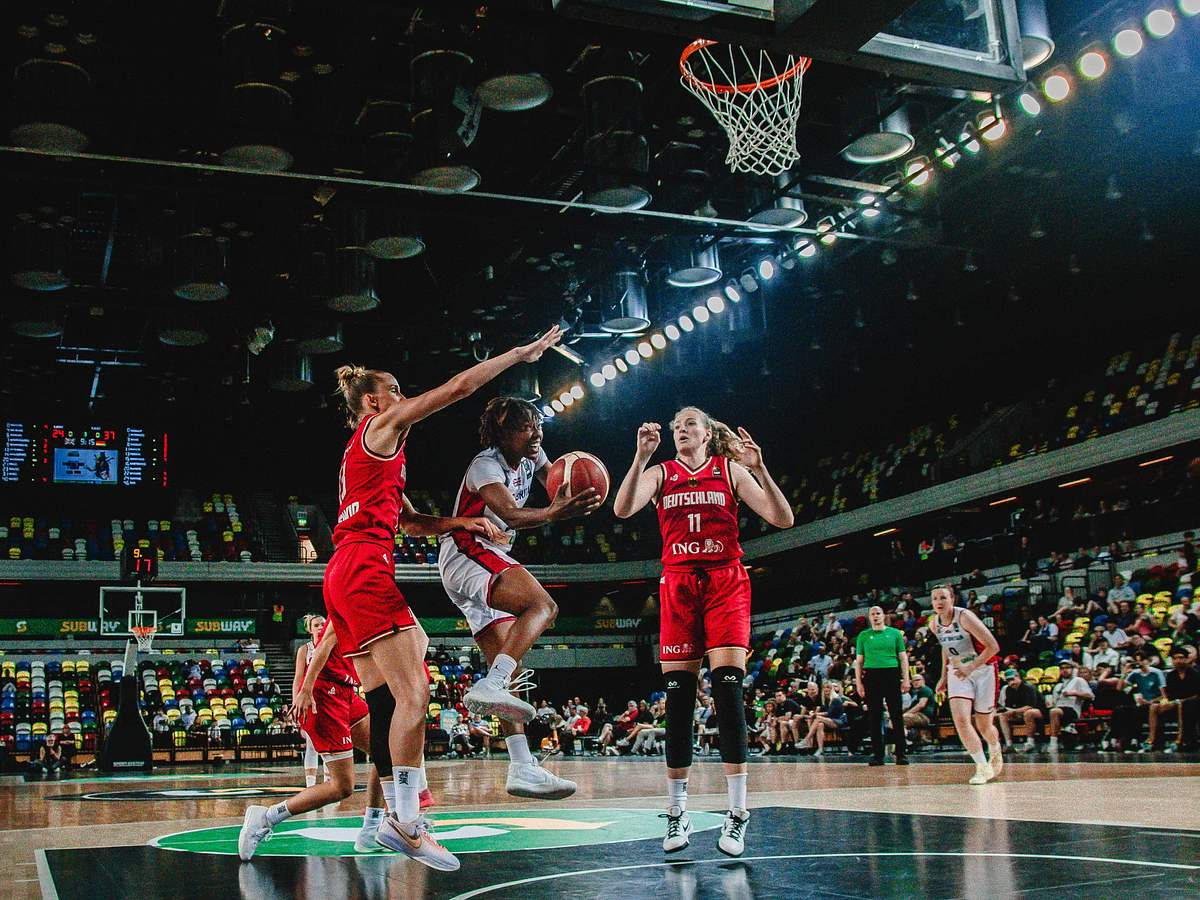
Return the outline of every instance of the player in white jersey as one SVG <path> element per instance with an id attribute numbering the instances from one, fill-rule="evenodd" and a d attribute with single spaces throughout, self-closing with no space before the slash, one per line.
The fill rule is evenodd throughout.
<path id="1" fill-rule="evenodd" d="M 315 646 L 317 638 L 325 624 L 325 618 L 319 614 L 311 614 L 304 617 L 304 628 L 311 638 L 297 650 L 292 696 L 295 697 L 304 681 L 305 674 L 315 652 Z M 305 787 L 312 787 L 317 783 L 319 756 L 307 732 L 300 730 L 305 740 L 304 761 Z M 324 780 L 329 781 L 329 775 L 326 767 Z"/>
<path id="2" fill-rule="evenodd" d="M 528 686 L 529 669 L 516 675 L 517 663 L 557 616 L 557 605 L 532 575 L 509 555 L 516 529 L 529 528 L 592 512 L 600 503 L 592 488 L 567 499 L 565 484 L 548 508 L 525 508 L 535 478 L 545 486 L 549 463 L 542 446 L 541 415 L 531 402 L 503 396 L 489 401 L 480 420 L 480 439 L 484 449 L 470 463 L 455 501 L 456 515 L 484 516 L 506 531 L 503 545 L 467 531 L 453 531 L 441 538 L 438 565 L 445 590 L 467 620 L 476 641 L 489 662 L 489 673 L 469 690 L 463 700 L 473 713 L 500 716 L 510 760 L 506 791 L 515 796 L 559 800 L 574 793 L 577 786 L 542 769 L 531 754 L 522 724 L 533 717 L 533 708 L 510 691 Z"/>
<path id="3" fill-rule="evenodd" d="M 976 772 L 970 779 L 970 784 L 984 784 L 1000 774 L 1004 765 L 999 734 L 993 722 L 998 691 L 997 639 L 972 611 L 955 606 L 955 590 L 951 585 L 936 586 L 931 593 L 934 616 L 931 626 L 942 648 L 943 665 L 937 691 L 948 696 L 954 723 L 961 742 L 976 764 Z M 985 758 L 980 735 L 988 744 L 989 756 Z"/>

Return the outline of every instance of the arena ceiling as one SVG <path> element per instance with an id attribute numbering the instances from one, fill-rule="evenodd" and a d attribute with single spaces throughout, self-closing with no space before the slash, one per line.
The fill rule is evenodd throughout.
<path id="1" fill-rule="evenodd" d="M 839 64 L 824 46 L 807 78 L 797 138 L 803 157 L 782 182 L 731 174 L 723 162 L 727 143 L 707 112 L 679 86 L 679 36 L 569 18 L 537 2 L 412 4 L 300 2 L 176 2 L 149 4 L 11 3 L 5 12 L 14 65 L 3 173 L 9 239 L 0 404 L 7 412 L 46 407 L 124 416 L 134 403 L 183 418 L 296 420 L 326 409 L 328 370 L 346 359 L 393 368 L 415 389 L 561 320 L 580 365 L 556 355 L 538 370 L 547 399 L 628 351 L 734 279 L 744 299 L 639 368 L 637 383 L 683 396 L 717 380 L 741 408 L 798 412 L 811 424 L 870 408 L 884 418 L 902 407 L 1034 385 L 1069 359 L 1083 363 L 1131 338 L 1184 325 L 1193 305 L 1178 276 L 1197 237 L 1197 20 L 1178 14 L 1176 31 L 1125 60 L 1108 48 L 1114 29 L 1152 8 L 1139 2 L 1049 4 L 1059 54 L 1030 76 L 1043 110 L 1036 118 L 1021 115 L 1014 86 L 997 82 L 989 94 L 939 79 Z M 1001 103 L 1007 133 L 879 205 L 880 216 L 865 219 L 863 196 L 891 184 L 905 159 L 874 166 L 848 162 L 840 152 L 885 111 L 905 108 L 918 154 L 960 139 Z M 615 131 L 634 137 L 614 148 L 623 184 L 650 197 L 643 210 L 606 214 L 588 202 L 614 180 L 595 139 Z M 632 338 L 601 329 L 624 290 L 621 271 L 636 271 L 646 293 L 651 327 Z M 716 245 L 723 278 L 699 292 L 665 284 L 695 249 Z M 516 111 L 474 89 L 499 75 L 534 71 L 543 77 L 517 81 L 533 108 Z M 788 232 L 746 227 L 747 219 L 779 205 L 804 205 L 808 221 Z M 1075 71 L 1075 59 L 1093 42 L 1106 53 L 1109 71 L 1092 83 Z M 808 258 L 794 252 L 830 216 L 843 236 Z M 1037 92 L 1042 79 L 1061 64 L 1074 93 L 1056 105 Z M 625 93 L 596 93 L 595 81 L 615 75 Z M 768 258 L 777 273 L 768 281 L 756 267 Z M 738 279 L 749 272 L 760 286 L 753 294 Z"/>

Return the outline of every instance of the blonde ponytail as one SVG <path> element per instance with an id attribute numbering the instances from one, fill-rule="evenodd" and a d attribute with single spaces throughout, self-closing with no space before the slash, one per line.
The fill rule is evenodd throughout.
<path id="1" fill-rule="evenodd" d="M 341 396 L 346 414 L 348 427 L 354 428 L 357 424 L 361 413 L 362 399 L 364 395 L 374 392 L 378 385 L 378 376 L 382 373 L 357 365 L 342 365 L 334 371 L 337 387 L 333 394 Z"/>
<path id="2" fill-rule="evenodd" d="M 701 418 L 707 430 L 711 431 L 711 437 L 706 450 L 710 456 L 723 456 L 736 460 L 741 450 L 741 440 L 738 436 L 729 426 L 722 422 L 714 419 L 706 411 L 694 406 L 687 406 L 678 410 L 672 420 L 671 427 L 673 431 L 676 421 L 681 413 L 687 410 L 695 411 Z"/>

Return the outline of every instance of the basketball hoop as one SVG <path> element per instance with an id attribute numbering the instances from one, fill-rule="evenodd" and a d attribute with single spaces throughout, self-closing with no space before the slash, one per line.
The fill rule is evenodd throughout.
<path id="1" fill-rule="evenodd" d="M 136 640 L 139 652 L 150 652 L 152 648 L 152 642 L 157 630 L 156 626 L 147 626 L 134 626 L 130 627 L 130 631 Z"/>
<path id="2" fill-rule="evenodd" d="M 730 145 L 726 161 L 732 171 L 771 176 L 787 171 L 800 157 L 796 142 L 796 128 L 802 101 L 803 78 L 811 63 L 811 58 L 789 55 L 780 67 L 765 50 L 758 50 L 757 63 L 745 48 L 728 44 L 728 65 L 711 50 L 719 42 L 698 38 L 685 48 L 680 58 L 681 84 L 706 106 L 725 131 Z"/>

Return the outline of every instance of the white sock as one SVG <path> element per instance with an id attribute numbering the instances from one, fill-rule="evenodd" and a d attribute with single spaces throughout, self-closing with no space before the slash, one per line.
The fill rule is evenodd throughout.
<path id="1" fill-rule="evenodd" d="M 386 814 L 386 809 L 368 807 L 365 809 L 362 827 L 363 830 L 373 830 L 378 828 Z"/>
<path id="2" fill-rule="evenodd" d="M 428 782 L 426 772 L 422 765 L 420 770 L 419 785 L 419 790 L 423 791 L 428 789 Z"/>
<path id="3" fill-rule="evenodd" d="M 498 654 L 492 663 L 489 671 L 487 677 L 495 679 L 502 682 L 507 682 L 511 677 L 517 665 L 516 660 L 506 654 Z"/>
<path id="4" fill-rule="evenodd" d="M 288 818 L 292 815 L 288 809 L 285 800 L 269 808 L 265 818 L 266 824 L 272 827 Z"/>
<path id="5" fill-rule="evenodd" d="M 1057 736 L 1052 736 L 1049 740 L 1049 748 L 1052 750 L 1058 750 L 1058 740 Z"/>
<path id="6" fill-rule="evenodd" d="M 742 774 L 726 775 L 729 809 L 745 810 L 747 801 L 747 787 L 748 773 L 740 773 Z"/>
<path id="7" fill-rule="evenodd" d="M 380 780 L 381 787 L 384 797 L 386 809 L 390 812 L 396 811 L 396 798 L 395 781 L 390 780 Z"/>
<path id="8" fill-rule="evenodd" d="M 681 810 L 686 811 L 688 794 L 688 779 L 684 778 L 680 779 L 668 778 L 669 806 L 677 807 Z"/>
<path id="9" fill-rule="evenodd" d="M 979 750 L 970 752 L 970 755 L 978 767 L 983 767 L 987 765 L 987 761 L 982 748 L 982 746 Z"/>
<path id="10" fill-rule="evenodd" d="M 510 758 L 510 764 L 534 764 L 534 759 L 529 748 L 527 736 L 523 733 L 511 735 L 505 738 L 506 745 Z"/>
<path id="11" fill-rule="evenodd" d="M 313 787 L 316 783 L 316 775 L 305 775 L 305 784 L 306 788 Z"/>
<path id="12" fill-rule="evenodd" d="M 393 766 L 393 770 L 395 794 L 395 803 L 394 812 L 399 821 L 406 823 L 415 821 L 419 816 L 420 768 L 403 766 Z"/>

